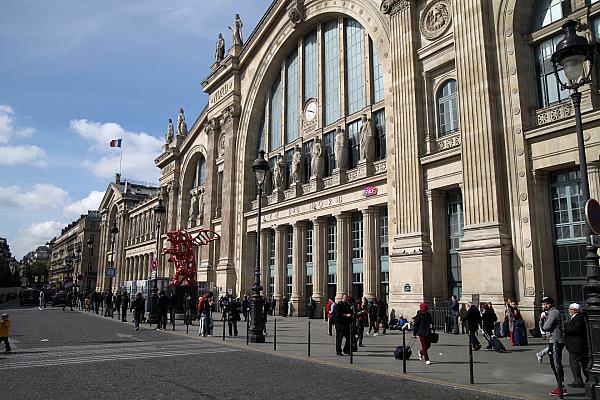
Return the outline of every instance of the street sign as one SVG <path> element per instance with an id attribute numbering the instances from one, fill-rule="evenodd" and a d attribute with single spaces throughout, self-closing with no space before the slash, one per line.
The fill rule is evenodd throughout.
<path id="1" fill-rule="evenodd" d="M 585 209 L 586 221 L 591 230 L 596 234 L 600 235 L 600 204 L 594 199 L 590 199 L 586 202 Z"/>
<path id="2" fill-rule="evenodd" d="M 109 277 L 115 277 L 115 268 L 108 267 L 107 269 L 106 267 L 106 276 Z"/>

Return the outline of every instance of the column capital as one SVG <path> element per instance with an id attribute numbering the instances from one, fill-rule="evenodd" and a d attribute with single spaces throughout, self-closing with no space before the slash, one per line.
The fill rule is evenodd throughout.
<path id="1" fill-rule="evenodd" d="M 288 228 L 288 225 L 286 224 L 281 224 L 283 225 L 278 225 L 274 227 L 274 230 L 279 233 L 286 232 Z"/>
<path id="2" fill-rule="evenodd" d="M 292 227 L 293 225 L 294 230 L 305 228 L 306 228 L 307 222 L 309 221 L 301 220 L 299 221 L 297 221 L 293 222 Z"/>
<path id="3" fill-rule="evenodd" d="M 410 0 L 383 0 L 380 6 L 381 12 L 390 16 L 391 17 L 397 13 L 403 10 L 409 6 L 411 2 Z"/>
<path id="4" fill-rule="evenodd" d="M 377 216 L 379 213 L 380 209 L 378 207 L 374 207 L 372 206 L 365 209 L 359 211 L 365 216 Z"/>
<path id="5" fill-rule="evenodd" d="M 314 226 L 324 226 L 328 223 L 329 217 L 327 216 L 317 216 L 312 219 L 313 225 Z"/>
<path id="6" fill-rule="evenodd" d="M 346 221 L 351 219 L 352 215 L 351 213 L 345 212 L 341 212 L 343 213 L 335 214 L 332 216 L 338 221 Z"/>

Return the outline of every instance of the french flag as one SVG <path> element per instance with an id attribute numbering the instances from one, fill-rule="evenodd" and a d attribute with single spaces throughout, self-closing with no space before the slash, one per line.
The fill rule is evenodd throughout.
<path id="1" fill-rule="evenodd" d="M 110 147 L 119 147 L 120 149 L 121 145 L 122 139 L 114 139 L 110 141 Z"/>

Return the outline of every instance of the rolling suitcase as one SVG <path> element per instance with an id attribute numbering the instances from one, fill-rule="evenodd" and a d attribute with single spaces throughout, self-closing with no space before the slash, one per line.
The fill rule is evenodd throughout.
<path id="1" fill-rule="evenodd" d="M 403 358 L 403 353 L 405 353 L 405 356 L 406 360 L 410 359 L 410 358 L 412 354 L 411 346 L 415 343 L 416 338 L 413 338 L 409 345 L 405 346 L 397 346 L 395 350 L 394 355 L 395 359 L 400 360 L 404 359 Z"/>
<path id="2" fill-rule="evenodd" d="M 483 335 L 488 342 L 488 345 L 495 351 L 502 353 L 507 351 L 506 349 L 497 336 L 494 335 L 490 336 L 485 331 Z"/>

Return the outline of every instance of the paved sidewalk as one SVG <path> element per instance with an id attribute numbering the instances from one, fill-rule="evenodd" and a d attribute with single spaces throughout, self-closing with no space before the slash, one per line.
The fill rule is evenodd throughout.
<path id="1" fill-rule="evenodd" d="M 365 335 L 363 343 L 366 347 L 362 347 L 354 354 L 353 365 L 350 365 L 350 356 L 335 356 L 335 328 L 332 336 L 327 336 L 327 323 L 322 320 L 311 320 L 311 358 L 307 356 L 308 346 L 308 318 L 277 318 L 277 351 L 273 350 L 274 317 L 269 317 L 266 344 L 250 344 L 246 347 L 246 323 L 242 321 L 238 323 L 239 334 L 237 338 L 230 337 L 226 329 L 225 344 L 248 348 L 253 350 L 312 361 L 328 365 L 362 370 L 414 380 L 447 385 L 451 387 L 469 388 L 479 391 L 526 399 L 550 399 L 548 392 L 556 386 L 547 355 L 543 361 L 543 366 L 538 363 L 535 353 L 545 346 L 541 339 L 529 339 L 529 346 L 521 347 L 511 347 L 507 338 L 501 340 L 510 352 L 502 354 L 482 349 L 474 353 L 474 385 L 469 385 L 468 335 L 451 335 L 440 333 L 440 342 L 431 346 L 429 353 L 433 364 L 427 365 L 417 359 L 418 341 L 413 348 L 413 356 L 407 363 L 407 374 L 402 374 L 402 361 L 394 359 L 393 353 L 396 346 L 402 344 L 402 335 L 400 331 L 390 331 L 385 335 L 374 337 Z M 219 314 L 215 312 L 213 336 L 206 338 L 198 338 L 198 322 L 194 321 L 195 326 L 190 326 L 186 335 L 186 326 L 177 321 L 175 333 L 169 324 L 166 333 L 195 337 L 201 340 L 222 342 L 223 325 Z M 568 363 L 568 353 L 564 349 L 563 356 L 566 383 L 572 382 L 572 375 Z M 584 390 L 567 388 L 568 394 L 565 398 L 585 399 Z M 406 340 L 408 344 L 412 336 L 411 332 L 407 332 Z M 485 347 L 485 339 L 479 335 L 480 340 Z M 144 324 L 142 329 L 148 329 L 148 325 Z"/>

